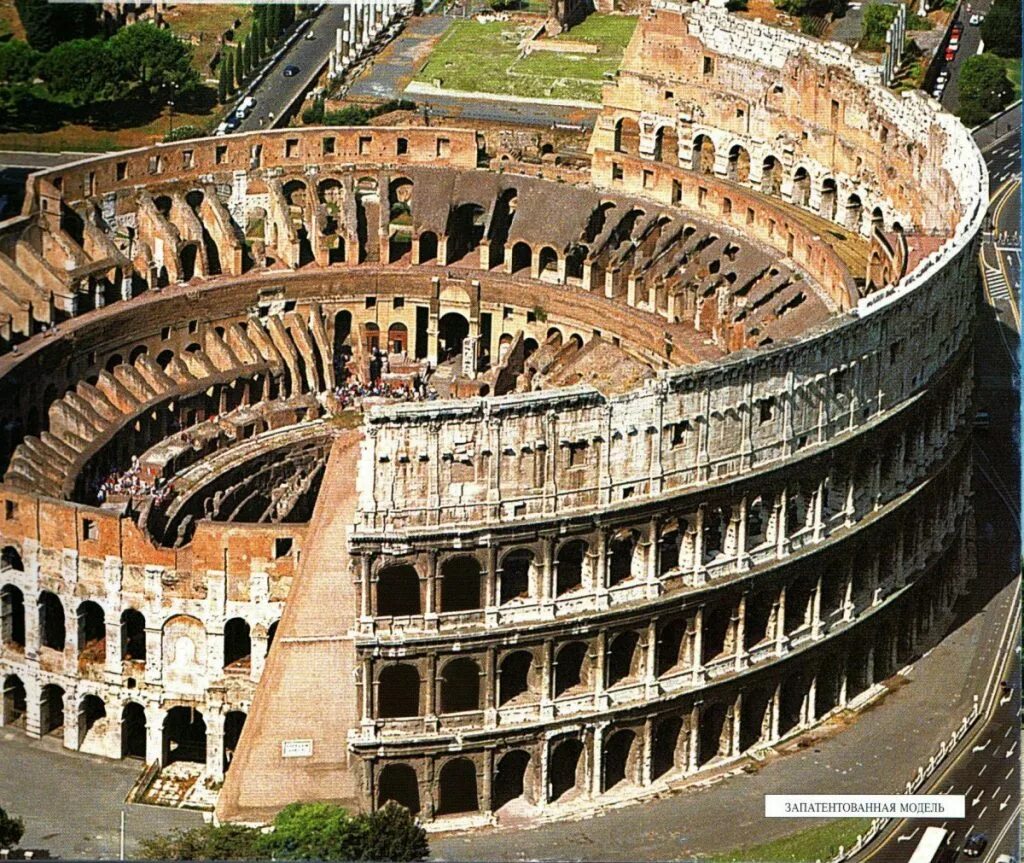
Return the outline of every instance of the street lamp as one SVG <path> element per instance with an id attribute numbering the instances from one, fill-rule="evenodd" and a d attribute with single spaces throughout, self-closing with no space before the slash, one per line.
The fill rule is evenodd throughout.
<path id="1" fill-rule="evenodd" d="M 167 105 L 169 110 L 168 117 L 168 137 L 173 133 L 173 114 L 174 104 L 175 104 L 173 100 L 168 100 Z"/>

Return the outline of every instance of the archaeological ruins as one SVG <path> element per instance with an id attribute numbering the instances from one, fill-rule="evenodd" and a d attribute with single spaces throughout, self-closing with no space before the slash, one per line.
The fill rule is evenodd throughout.
<path id="1" fill-rule="evenodd" d="M 331 799 L 367 809 L 394 798 L 436 826 L 485 824 L 509 812 L 540 819 L 640 798 L 781 743 L 839 712 L 941 636 L 971 577 L 971 372 L 976 242 L 987 200 L 987 172 L 968 131 L 919 92 L 891 93 L 849 50 L 737 18 L 715 6 L 660 0 L 641 19 L 590 140 L 590 172 L 485 149 L 477 130 L 445 127 L 295 128 L 166 144 L 93 158 L 32 174 L 22 215 L 0 224 L 0 330 L 2 722 L 32 736 L 61 735 L 65 748 L 188 770 L 222 819 L 260 821 L 294 799 Z"/>

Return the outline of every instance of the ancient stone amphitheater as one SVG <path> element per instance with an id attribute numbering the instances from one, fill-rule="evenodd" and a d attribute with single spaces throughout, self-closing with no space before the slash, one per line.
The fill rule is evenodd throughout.
<path id="1" fill-rule="evenodd" d="M 222 818 L 259 820 L 292 799 L 330 798 L 369 808 L 394 798 L 437 825 L 476 824 L 508 812 L 536 819 L 640 797 L 772 747 L 841 711 L 942 633 L 971 573 L 969 432 L 976 237 L 983 218 L 987 174 L 968 132 L 920 93 L 891 94 L 847 51 L 701 6 L 659 4 L 642 19 L 592 134 L 589 177 L 546 158 L 485 152 L 475 130 L 450 128 L 293 129 L 164 145 L 86 160 L 31 176 L 23 214 L 0 225 L 2 497 L 2 721 L 32 736 L 60 734 L 66 747 L 168 768 L 187 764 Z M 375 347 L 387 354 L 387 382 L 425 381 L 437 399 L 347 398 L 353 377 L 367 379 Z"/>

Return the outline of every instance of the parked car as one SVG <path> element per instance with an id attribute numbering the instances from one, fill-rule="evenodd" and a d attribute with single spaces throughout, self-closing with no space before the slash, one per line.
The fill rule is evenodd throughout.
<path id="1" fill-rule="evenodd" d="M 956 48 L 952 47 L 947 47 L 945 53 L 944 58 L 946 62 L 950 62 L 954 60 L 956 55 Z"/>
<path id="2" fill-rule="evenodd" d="M 936 83 L 944 86 L 948 82 L 949 76 L 948 71 L 944 70 L 937 75 Z"/>
<path id="3" fill-rule="evenodd" d="M 297 75 L 300 71 L 299 67 L 294 65 L 289 64 L 284 67 L 283 74 L 284 77 L 293 77 Z"/>
<path id="4" fill-rule="evenodd" d="M 984 15 L 976 13 L 970 16 L 969 20 L 969 24 L 973 26 L 978 26 L 984 19 Z"/>
<path id="5" fill-rule="evenodd" d="M 315 40 L 316 36 L 314 31 L 311 29 L 306 32 L 304 36 L 304 40 Z"/>
<path id="6" fill-rule="evenodd" d="M 952 40 L 957 40 L 962 33 L 963 28 L 961 23 L 957 22 L 952 26 L 951 31 Z"/>
<path id="7" fill-rule="evenodd" d="M 973 425 L 975 428 L 982 429 L 988 428 L 991 424 L 991 417 L 989 412 L 985 410 L 978 410 L 974 418 Z"/>
<path id="8" fill-rule="evenodd" d="M 965 856 L 972 857 L 978 857 L 983 853 L 988 844 L 988 840 L 986 835 L 982 833 L 974 833 L 968 837 L 963 846 L 963 852 Z"/>

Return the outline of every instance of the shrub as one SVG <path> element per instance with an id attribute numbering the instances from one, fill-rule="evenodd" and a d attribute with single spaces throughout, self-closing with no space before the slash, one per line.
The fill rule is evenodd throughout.
<path id="1" fill-rule="evenodd" d="M 11 848 L 15 847 L 22 837 L 24 833 L 24 826 L 21 819 L 13 816 L 9 816 L 3 808 L 0 808 L 0 848 Z"/>
<path id="2" fill-rule="evenodd" d="M 151 837 L 140 842 L 140 855 L 142 859 L 159 860 L 241 860 L 259 857 L 258 841 L 262 835 L 258 829 L 231 824 L 219 826 L 207 825 L 186 830 L 178 830 L 162 836 Z"/>
<path id="3" fill-rule="evenodd" d="M 164 137 L 164 142 L 167 143 L 186 140 L 200 137 L 204 137 L 204 131 L 195 126 L 186 124 L 175 128 Z"/>

